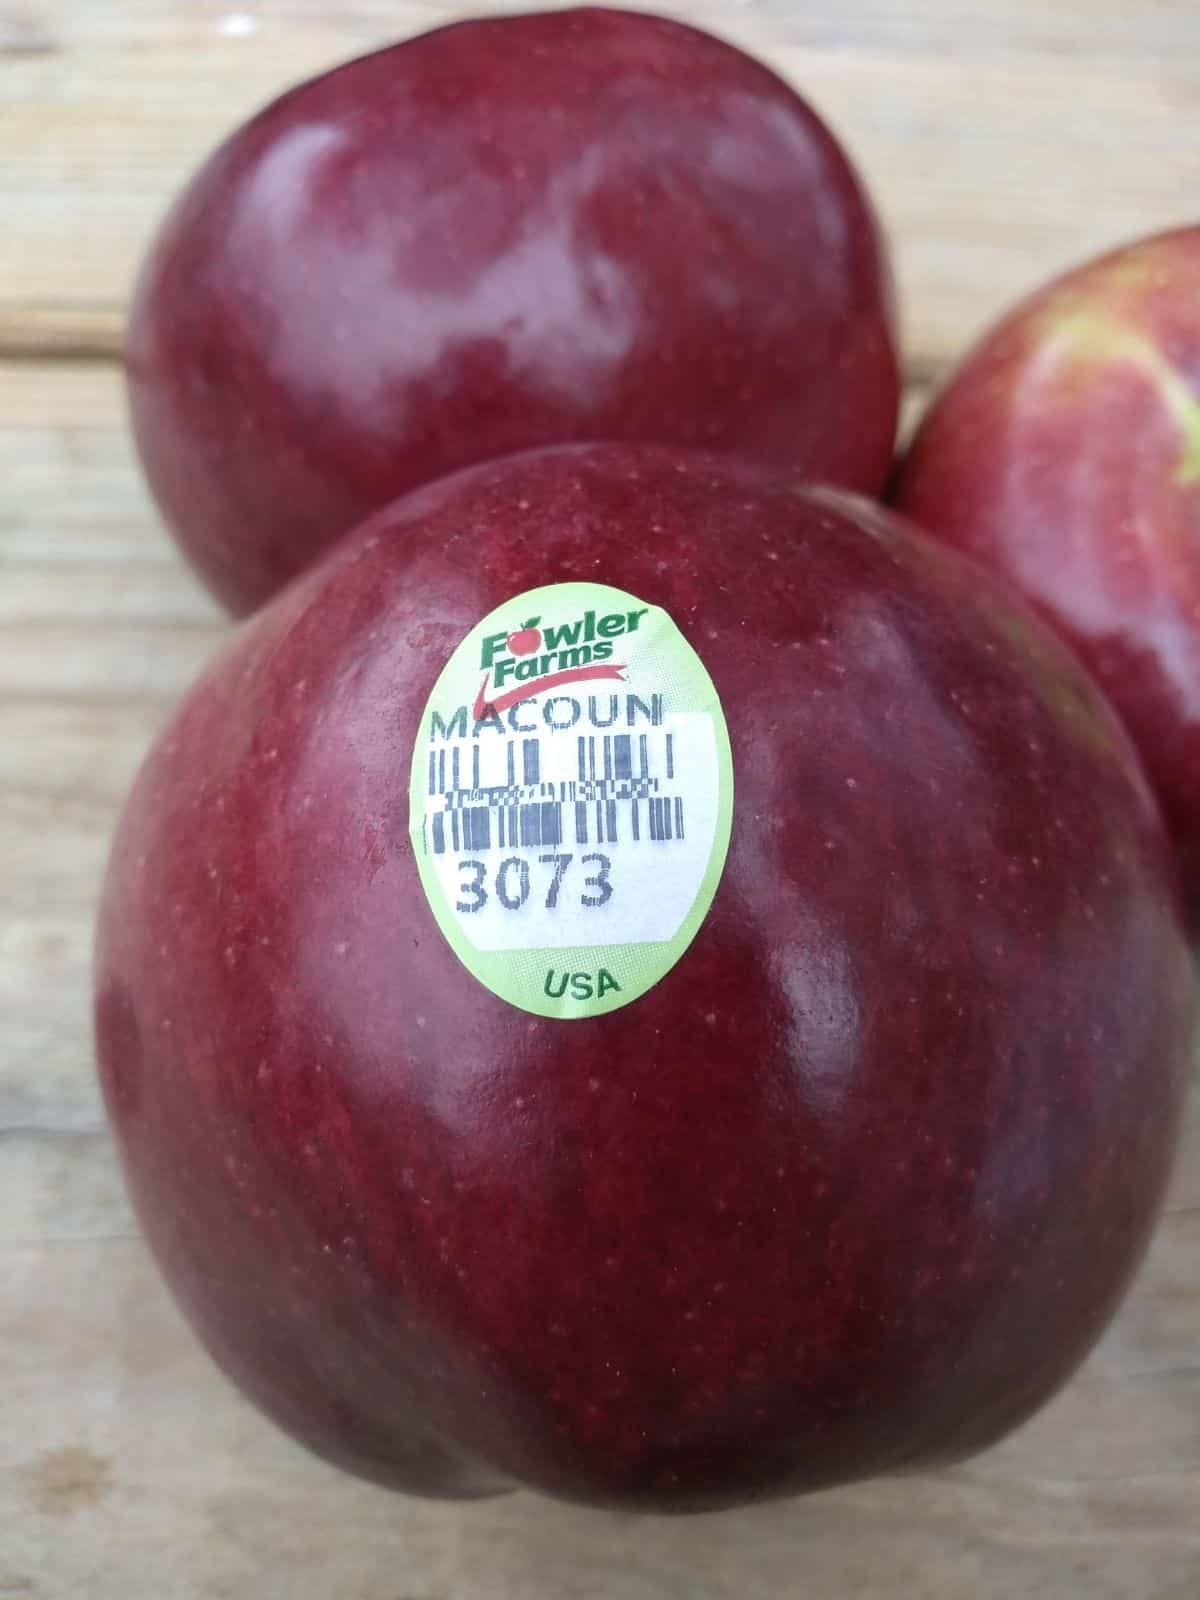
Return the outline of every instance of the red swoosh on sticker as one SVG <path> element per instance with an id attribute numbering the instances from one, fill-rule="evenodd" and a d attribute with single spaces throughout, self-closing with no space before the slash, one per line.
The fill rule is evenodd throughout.
<path id="1" fill-rule="evenodd" d="M 602 679 L 624 681 L 625 666 L 617 664 L 579 666 L 550 674 L 489 700 L 487 696 L 488 678 L 486 673 L 473 708 L 473 718 L 477 722 L 496 714 L 523 700 L 531 699 L 553 688 L 582 681 Z"/>

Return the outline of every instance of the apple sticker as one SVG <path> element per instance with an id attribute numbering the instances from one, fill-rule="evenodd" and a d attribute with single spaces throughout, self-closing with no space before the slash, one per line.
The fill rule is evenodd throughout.
<path id="1" fill-rule="evenodd" d="M 718 697 L 704 666 L 666 612 L 619 589 L 596 583 L 562 583 L 516 597 L 482 620 L 451 655 L 425 708 L 413 760 L 410 794 L 411 835 L 423 886 L 442 932 L 468 970 L 503 999 L 535 1014 L 563 1018 L 594 1016 L 632 1002 L 661 978 L 687 949 L 710 905 L 724 866 L 731 826 L 733 782 L 727 729 Z"/>

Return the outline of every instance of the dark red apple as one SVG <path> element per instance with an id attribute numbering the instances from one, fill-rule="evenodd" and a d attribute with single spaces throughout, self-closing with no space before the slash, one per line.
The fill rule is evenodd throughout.
<path id="1" fill-rule="evenodd" d="M 467 471 L 386 508 L 236 635 L 161 736 L 137 782 L 115 842 L 98 932 L 96 1019 L 102 1080 L 138 1212 L 169 1281 L 218 1362 L 285 1428 L 331 1459 L 382 1484 L 448 1496 L 514 1484 L 629 1507 L 709 1507 L 951 1460 L 997 1439 L 1060 1386 L 1108 1321 L 1142 1252 L 1163 1189 L 1188 1071 L 1193 985 L 1168 844 L 1132 746 L 1090 679 L 1044 628 L 984 575 L 853 496 L 789 487 L 749 466 L 654 448 L 609 446 L 539 452 Z M 542 931 L 560 914 L 646 930 L 673 893 L 711 793 L 684 737 L 662 767 L 663 736 L 689 681 L 733 753 L 728 855 L 690 942 L 643 992 L 593 997 L 567 1018 L 511 1003 L 456 956 L 427 883 L 440 861 L 460 876 L 459 931 L 483 906 Z M 501 830 L 512 793 L 468 776 L 475 745 L 493 770 L 514 747 L 534 788 L 575 738 L 614 771 L 540 800 L 541 843 L 475 826 L 462 862 L 428 844 L 426 791 L 452 804 L 439 753 L 464 753 L 459 789 Z M 481 622 L 491 708 L 515 667 L 502 647 L 535 590 L 546 652 L 588 635 L 590 658 L 535 657 L 538 676 L 479 724 L 441 695 L 448 661 L 473 694 Z M 652 752 L 605 824 L 597 784 L 619 785 L 635 727 Z M 581 585 L 616 584 L 631 604 L 572 612 Z"/>
<path id="2" fill-rule="evenodd" d="M 933 534 L 979 559 L 1014 583 L 1075 647 L 1117 705 L 1150 771 L 1177 847 L 1193 917 L 1200 916 L 1200 226 L 1144 239 L 1081 267 L 1023 302 L 983 339 L 942 391 L 919 432 L 895 487 L 895 503 Z"/>
<path id="3" fill-rule="evenodd" d="M 151 488 L 189 558 L 220 599 L 239 613 L 254 608 L 363 516 L 396 495 L 465 465 L 540 445 L 605 438 L 721 448 L 875 494 L 889 471 L 899 399 L 890 278 L 872 207 L 848 160 L 817 116 L 775 74 L 730 46 L 677 22 L 602 9 L 479 19 L 441 29 L 341 67 L 288 93 L 229 138 L 184 190 L 144 266 L 133 309 L 127 359 L 136 439 Z"/>

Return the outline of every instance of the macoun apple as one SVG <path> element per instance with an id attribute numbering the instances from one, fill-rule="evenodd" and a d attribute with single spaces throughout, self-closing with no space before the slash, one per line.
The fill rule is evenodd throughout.
<path id="1" fill-rule="evenodd" d="M 984 562 L 1016 586 L 1074 646 L 1115 703 L 1146 762 L 1177 848 L 1193 921 L 1200 912 L 1200 226 L 1143 239 L 1077 269 L 1016 307 L 971 353 L 932 406 L 897 480 L 894 502 L 931 533 Z"/>
<path id="2" fill-rule="evenodd" d="M 698 1509 L 952 1460 L 996 1440 L 1062 1384 L 1109 1319 L 1142 1252 L 1164 1186 L 1189 1065 L 1193 983 L 1168 844 L 1132 746 L 1091 679 L 1045 628 L 985 575 L 854 496 L 796 487 L 729 459 L 617 444 L 536 452 L 468 470 L 387 507 L 238 632 L 160 737 L 135 786 L 116 839 L 99 923 L 96 1024 L 102 1081 L 137 1210 L 170 1284 L 216 1359 L 286 1430 L 349 1470 L 408 1491 L 459 1496 L 515 1484 L 624 1507 Z M 513 657 L 508 636 L 536 614 L 542 654 Z"/>
<path id="3" fill-rule="evenodd" d="M 486 18 L 448 26 L 340 67 L 288 93 L 232 135 L 184 190 L 145 262 L 132 312 L 127 361 L 136 444 L 158 504 L 199 573 L 233 611 L 253 609 L 368 512 L 404 491 L 463 466 L 538 445 L 611 438 L 723 449 L 875 494 L 884 488 L 894 443 L 899 389 L 889 271 L 872 206 L 847 158 L 816 114 L 768 69 L 725 43 L 673 21 L 605 9 Z"/>

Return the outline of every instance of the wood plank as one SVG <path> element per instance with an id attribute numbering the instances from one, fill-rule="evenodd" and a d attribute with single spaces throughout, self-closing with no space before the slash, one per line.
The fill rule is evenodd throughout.
<path id="1" fill-rule="evenodd" d="M 0 1127 L 87 1134 L 100 1126 L 101 1112 L 92 1064 L 90 1025 L 91 922 L 114 818 L 151 735 L 228 626 L 199 589 L 163 531 L 138 479 L 125 429 L 121 379 L 118 369 L 74 364 L 0 363 L 0 831 L 4 863 L 0 902 Z M 9 1144 L 0 1150 L 0 1226 L 25 1226 L 50 1205 L 55 1185 L 68 1181 L 68 1166 L 33 1195 L 24 1158 Z"/>
<path id="2" fill-rule="evenodd" d="M 58 467 L 69 471 L 78 452 L 93 447 L 89 436 L 98 431 L 110 436 L 110 457 L 118 476 L 125 480 L 123 515 L 134 505 L 146 506 L 135 477 L 129 471 L 134 459 L 124 440 L 125 418 L 121 373 L 111 364 L 72 362 L 48 365 L 25 359 L 0 359 L 0 435 L 6 439 L 10 467 L 18 467 L 31 449 L 37 452 L 28 469 L 31 475 L 26 484 L 11 487 L 5 479 L 5 494 L 0 506 L 6 528 L 29 509 L 45 509 L 39 496 L 39 474 L 46 474 L 45 493 L 53 494 L 53 479 Z M 62 495 L 54 505 L 56 516 L 68 498 Z M 28 434 L 42 435 L 31 443 Z"/>
<path id="3" fill-rule="evenodd" d="M 101 1242 L 117 1238 L 136 1238 L 136 1229 L 108 1132 L 99 1122 L 93 1127 L 49 1130 L 31 1125 L 5 1128 L 0 1122 L 0 1250 L 10 1246 L 46 1248 L 66 1240 Z"/>
<path id="4" fill-rule="evenodd" d="M 786 44 L 859 53 L 894 52 L 899 56 L 937 57 L 951 51 L 964 63 L 1045 56 L 1116 64 L 1131 68 L 1177 64 L 1182 49 L 1200 39 L 1200 22 L 1193 8 L 1181 4 L 1114 0 L 1057 0 L 1040 6 L 1024 0 L 1006 6 L 997 0 L 943 0 L 935 7 L 914 6 L 910 0 L 856 0 L 842 7 L 796 6 L 793 0 L 657 0 L 654 9 L 724 34 L 755 29 Z M 439 0 L 351 0 L 335 7 L 325 0 L 131 0 L 117 8 L 101 0 L 19 0 L 0 13 L 0 57 L 58 53 L 71 48 L 122 49 L 137 41 L 183 39 L 201 47 L 217 39 L 246 44 L 304 30 L 323 30 L 346 41 L 346 48 L 363 50 L 403 35 L 470 15 L 501 14 L 515 9 L 505 0 L 475 0 L 457 9 Z"/>
<path id="5" fill-rule="evenodd" d="M 1193 151 L 1200 135 L 1200 11 L 1192 7 L 1067 3 L 1022 6 L 1019 26 L 1005 0 L 960 0 L 943 10 L 861 0 L 844 18 L 813 19 L 812 9 L 772 0 L 753 6 L 680 6 L 770 59 L 823 109 L 861 161 L 894 237 L 913 373 L 936 375 L 995 312 L 1041 279 L 1083 255 L 1148 229 L 1190 219 L 1195 209 Z M 101 0 L 35 0 L 20 13 L 45 47 L 10 55 L 1 84 L 0 147 L 22 150 L 23 161 L 0 165 L 0 208 L 23 223 L 0 247 L 0 330 L 12 350 L 115 348 L 124 304 L 146 240 L 168 199 L 196 162 L 235 122 L 288 84 L 355 52 L 432 24 L 448 14 L 439 5 L 363 0 L 340 10 L 306 0 L 282 0 L 246 8 L 156 0 L 114 9 Z"/>
<path id="6" fill-rule="evenodd" d="M 1082 1381 L 1007 1444 L 972 1466 L 919 1478 L 883 1481 L 806 1500 L 699 1519 L 629 1518 L 546 1504 L 522 1493 L 463 1509 L 393 1497 L 336 1474 L 294 1448 L 244 1406 L 210 1367 L 182 1326 L 137 1241 L 62 1239 L 49 1249 L 0 1243 L 0 1273 L 15 1292 L 0 1300 L 0 1349 L 5 1353 L 6 1426 L 0 1435 L 0 1593 L 117 1597 L 127 1600 L 210 1600 L 253 1594 L 261 1600 L 335 1595 L 350 1600 L 640 1600 L 745 1600 L 803 1593 L 805 1600 L 900 1594 L 931 1600 L 1012 1600 L 1013 1595 L 1191 1600 L 1200 1571 L 1200 1458 L 1193 1421 L 1168 1385 L 1151 1376 Z"/>

